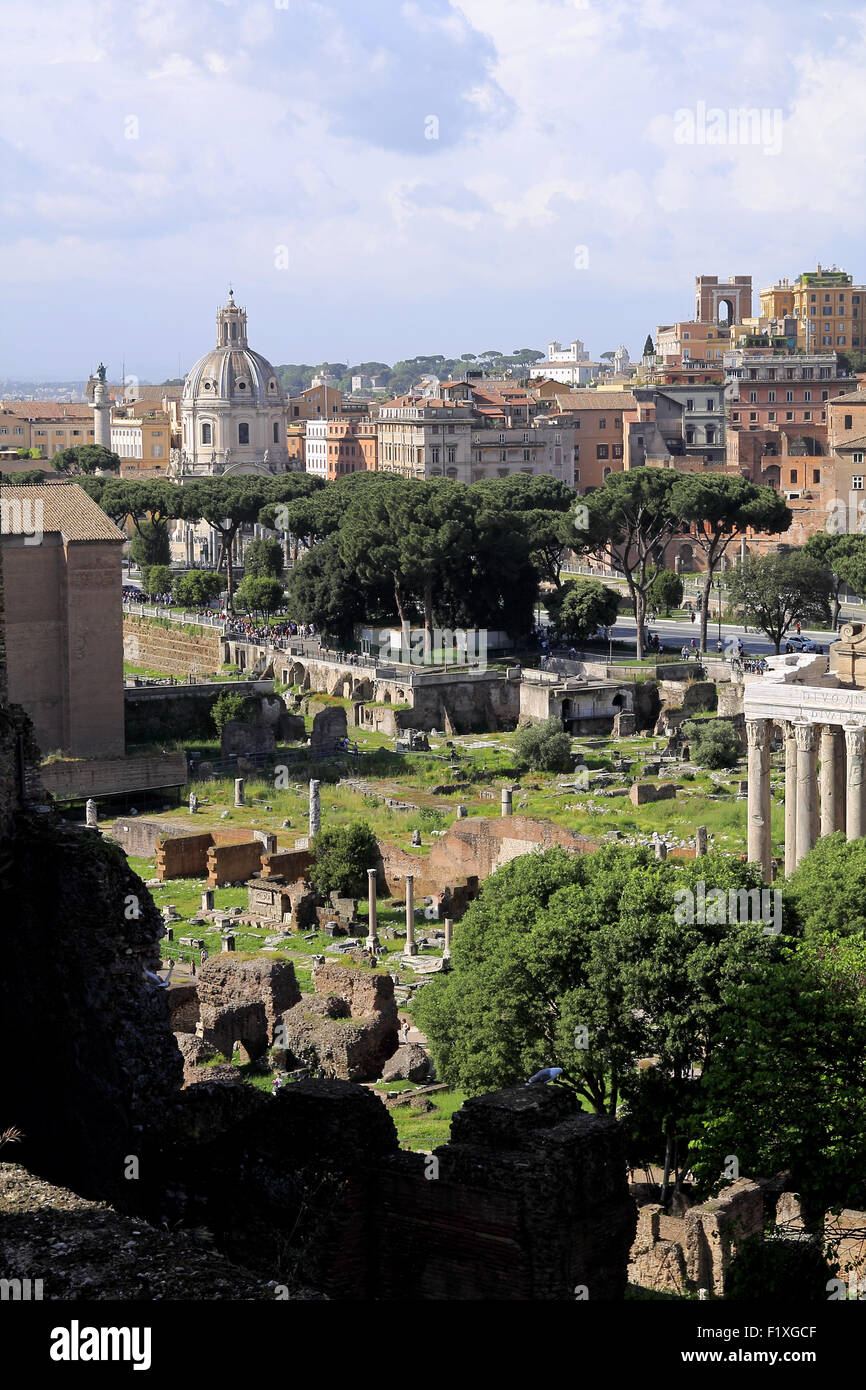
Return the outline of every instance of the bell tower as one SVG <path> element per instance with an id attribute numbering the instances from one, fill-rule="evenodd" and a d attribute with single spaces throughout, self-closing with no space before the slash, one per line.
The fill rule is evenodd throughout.
<path id="1" fill-rule="evenodd" d="M 217 348 L 230 347 L 244 348 L 248 347 L 247 338 L 247 311 L 234 303 L 233 291 L 230 287 L 227 305 L 217 310 Z"/>

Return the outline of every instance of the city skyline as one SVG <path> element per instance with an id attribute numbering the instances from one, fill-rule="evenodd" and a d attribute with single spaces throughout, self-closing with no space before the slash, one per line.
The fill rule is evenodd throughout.
<path id="1" fill-rule="evenodd" d="M 658 323 L 689 316 L 688 266 L 752 275 L 755 289 L 822 263 L 842 265 L 861 280 L 863 157 L 856 130 L 866 101 L 859 78 L 866 41 L 864 6 L 846 2 L 818 13 L 798 0 L 785 8 L 734 0 L 719 31 L 711 12 L 681 15 L 673 4 L 563 0 L 473 0 L 351 6 L 298 0 L 240 7 L 197 0 L 179 13 L 155 2 L 132 11 L 94 3 L 57 6 L 51 16 L 10 14 L 4 34 L 10 76 L 2 139 L 6 179 L 7 313 L 16 326 L 0 355 L 0 375 L 35 380 L 82 378 L 100 358 L 152 382 L 176 376 L 200 355 L 229 282 L 248 308 L 255 345 L 274 362 L 396 360 L 422 352 L 509 351 L 580 336 L 594 355 L 625 343 L 634 358 Z"/>

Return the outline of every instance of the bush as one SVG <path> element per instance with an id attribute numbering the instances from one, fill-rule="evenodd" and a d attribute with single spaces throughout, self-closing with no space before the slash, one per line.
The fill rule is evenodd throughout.
<path id="1" fill-rule="evenodd" d="M 368 879 L 367 870 L 377 866 L 379 851 L 375 835 L 369 825 L 363 822 L 354 822 L 347 826 L 321 831 L 312 840 L 313 863 L 309 871 L 310 882 L 315 890 L 324 897 L 334 890 L 342 896 L 362 898 L 367 891 Z"/>
<path id="2" fill-rule="evenodd" d="M 173 595 L 177 601 L 187 607 L 207 606 L 210 602 L 221 594 L 225 588 L 225 581 L 224 577 L 212 571 L 202 570 L 191 570 L 184 574 L 175 578 L 173 586 Z"/>
<path id="3" fill-rule="evenodd" d="M 217 733 L 221 735 L 224 725 L 231 721 L 244 721 L 250 718 L 255 708 L 254 702 L 248 697 L 236 692 L 224 691 L 215 700 L 211 708 L 211 716 Z"/>
<path id="4" fill-rule="evenodd" d="M 170 568 L 166 565 L 156 564 L 145 567 L 142 571 L 142 582 L 146 592 L 152 595 L 168 593 L 172 590 L 172 576 Z"/>
<path id="5" fill-rule="evenodd" d="M 702 766 L 712 770 L 735 767 L 742 753 L 741 740 L 734 726 L 727 721 L 707 720 L 705 721 L 690 721 L 684 725 L 684 734 L 690 745 L 692 760 Z"/>
<path id="6" fill-rule="evenodd" d="M 563 729 L 559 719 L 552 717 L 544 721 L 519 727 L 514 740 L 515 763 L 519 770 L 558 772 L 570 770 L 572 763 L 571 738 Z"/>
<path id="7" fill-rule="evenodd" d="M 284 599 L 284 589 L 279 580 L 272 578 L 257 578 L 249 575 L 242 580 L 235 594 L 235 607 L 252 615 L 257 614 L 265 617 L 275 612 L 282 606 Z"/>

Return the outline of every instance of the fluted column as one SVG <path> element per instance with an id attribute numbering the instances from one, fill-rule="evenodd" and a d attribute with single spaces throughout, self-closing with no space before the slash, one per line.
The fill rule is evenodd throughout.
<path id="1" fill-rule="evenodd" d="M 793 722 L 787 721 L 784 727 L 785 749 L 785 874 L 789 875 L 795 869 L 797 860 L 797 747 Z"/>
<path id="2" fill-rule="evenodd" d="M 795 734 L 797 745 L 797 779 L 796 783 L 797 805 L 797 820 L 796 859 L 797 865 L 815 844 L 817 804 L 817 726 L 804 721 L 795 723 Z"/>
<path id="3" fill-rule="evenodd" d="M 378 945 L 377 930 L 377 869 L 368 869 L 368 935 L 365 943 L 368 949 L 373 949 Z"/>
<path id="4" fill-rule="evenodd" d="M 847 725 L 845 729 L 847 760 L 847 785 L 846 830 L 847 839 L 852 840 L 862 837 L 864 832 L 864 758 L 866 758 L 866 727 Z"/>
<path id="5" fill-rule="evenodd" d="M 844 824 L 842 812 L 839 802 L 839 785 L 838 766 L 843 754 L 839 727 L 832 725 L 826 725 L 821 729 L 820 748 L 820 836 L 831 835 Z"/>
<path id="6" fill-rule="evenodd" d="M 771 804 L 770 781 L 770 721 L 766 719 L 747 719 L 746 726 L 748 749 L 748 816 L 747 859 L 761 865 L 766 883 L 771 881 Z"/>

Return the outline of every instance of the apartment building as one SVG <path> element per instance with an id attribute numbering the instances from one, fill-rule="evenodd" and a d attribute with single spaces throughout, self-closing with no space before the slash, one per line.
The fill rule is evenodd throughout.
<path id="1" fill-rule="evenodd" d="M 329 481 L 357 471 L 376 471 L 377 459 L 377 430 L 374 420 L 321 419 L 307 421 L 304 450 L 306 471 Z"/>
<path id="2" fill-rule="evenodd" d="M 0 451 L 39 449 L 42 458 L 48 459 L 58 450 L 94 443 L 93 411 L 90 406 L 83 404 L 67 404 L 43 401 L 0 401 Z"/>
<path id="3" fill-rule="evenodd" d="M 437 397 L 404 396 L 381 405 L 377 419 L 379 471 L 395 472 L 408 477 L 447 477 L 467 483 L 519 473 L 557 477 L 572 487 L 574 432 L 569 426 L 537 417 L 538 400 L 520 386 L 480 384 L 465 382 L 442 382 Z"/>
<path id="4" fill-rule="evenodd" d="M 836 352 L 808 354 L 780 353 L 772 348 L 735 349 L 724 355 L 727 409 L 731 428 L 762 429 L 776 424 L 825 425 L 827 420 L 827 401 L 850 390 L 852 380 L 840 366 Z"/>
<path id="5" fill-rule="evenodd" d="M 675 467 L 681 471 L 726 470 L 725 436 L 724 387 L 720 380 L 709 383 L 635 386 L 632 393 L 637 404 L 637 419 L 627 422 L 624 437 L 625 468 L 645 465 Z"/>
<path id="6" fill-rule="evenodd" d="M 791 283 L 787 279 L 760 291 L 761 314 L 772 316 L 791 313 L 797 320 L 797 345 L 809 353 L 825 347 L 843 351 L 866 348 L 866 331 L 864 327 L 864 311 L 866 307 L 866 286 L 854 284 L 852 276 L 844 270 L 823 268 L 819 263 L 815 271 L 804 272 Z"/>
<path id="7" fill-rule="evenodd" d="M 545 417 L 549 424 L 573 430 L 573 451 L 574 469 L 573 486 L 578 493 L 584 494 L 602 485 L 608 476 L 623 469 L 625 433 L 630 423 L 638 421 L 638 403 L 632 391 L 599 389 L 562 393 L 555 398 L 555 404 Z"/>
<path id="8" fill-rule="evenodd" d="M 171 438 L 171 421 L 168 414 L 161 411 L 145 411 L 137 414 L 131 406 L 115 411 L 110 430 L 111 448 L 122 460 L 134 460 L 155 471 L 166 469 L 170 460 Z"/>

